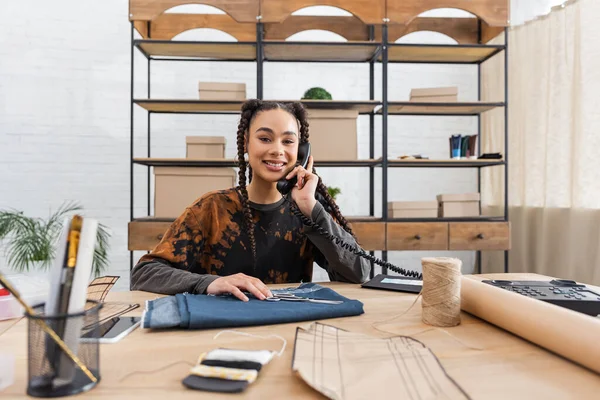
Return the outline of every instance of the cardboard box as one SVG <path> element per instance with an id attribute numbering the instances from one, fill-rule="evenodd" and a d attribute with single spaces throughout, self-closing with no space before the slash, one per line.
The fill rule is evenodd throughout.
<path id="1" fill-rule="evenodd" d="M 154 216 L 156 217 L 175 218 L 181 215 L 185 209 L 187 207 L 204 194 L 210 191 L 230 188 L 235 186 L 236 182 L 236 171 L 232 168 L 205 168 L 183 167 L 154 167 L 155 183 Z"/>
<path id="2" fill-rule="evenodd" d="M 199 89 L 199 98 L 202 100 L 246 100 L 246 83 L 231 83 L 209 82 L 199 82 L 198 91 Z"/>
<path id="3" fill-rule="evenodd" d="M 419 102 L 456 102 L 458 93 L 458 87 L 454 86 L 452 87 L 422 88 L 412 89 L 410 95 L 410 101 Z"/>
<path id="4" fill-rule="evenodd" d="M 480 216 L 479 208 L 480 200 L 480 193 L 465 193 L 463 194 L 442 194 L 437 196 L 439 207 L 438 217 L 476 217 Z"/>
<path id="5" fill-rule="evenodd" d="M 308 114 L 311 149 L 311 153 L 315 160 L 355 160 L 358 158 L 357 139 L 357 124 L 358 110 L 321 110 L 309 109 Z"/>
<path id="6" fill-rule="evenodd" d="M 215 136 L 186 136 L 186 158 L 199 159 L 221 159 L 225 158 L 225 149 L 226 141 L 225 137 Z"/>
<path id="7" fill-rule="evenodd" d="M 397 202 L 388 202 L 388 218 L 436 218 L 438 215 L 438 201 L 399 201 Z"/>

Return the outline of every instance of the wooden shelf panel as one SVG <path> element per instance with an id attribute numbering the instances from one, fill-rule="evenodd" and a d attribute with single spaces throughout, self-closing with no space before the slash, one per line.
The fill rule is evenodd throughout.
<path id="1" fill-rule="evenodd" d="M 502 160 L 398 160 L 388 160 L 388 166 L 391 168 L 403 167 L 420 168 L 475 168 L 502 165 L 506 163 Z M 157 167 L 233 167 L 237 166 L 236 160 L 230 159 L 201 159 L 179 158 L 140 158 L 133 158 L 134 164 Z M 315 160 L 315 167 L 381 167 L 381 159 L 361 159 L 359 160 Z"/>
<path id="2" fill-rule="evenodd" d="M 496 217 L 486 216 L 481 216 L 477 217 L 447 217 L 425 218 L 388 218 L 388 222 L 392 223 L 401 222 L 415 223 L 416 222 L 430 223 L 443 222 L 504 222 L 504 217 L 500 216 Z"/>
<path id="3" fill-rule="evenodd" d="M 256 42 L 204 42 L 182 41 L 158 40 L 135 40 L 134 45 L 140 49 L 147 57 L 168 57 L 183 58 L 219 60 L 256 61 Z"/>
<path id="4" fill-rule="evenodd" d="M 382 62 L 381 49 L 381 44 L 377 42 L 363 41 L 333 42 L 301 42 L 278 40 L 263 40 L 264 62 L 367 62 L 375 58 Z M 257 43 L 253 41 L 221 42 L 191 41 L 140 39 L 134 41 L 134 45 L 139 48 L 146 57 L 168 57 L 188 59 L 195 59 L 239 61 L 257 61 L 256 55 Z M 435 45 L 395 44 L 391 43 L 388 48 L 388 61 L 394 63 L 463 63 L 468 64 L 481 62 L 495 55 L 504 49 L 504 45 Z"/>
<path id="5" fill-rule="evenodd" d="M 220 101 L 171 99 L 135 99 L 134 103 L 147 110 L 157 113 L 225 113 L 236 114 L 240 112 L 243 101 L 234 100 L 228 101 Z"/>
<path id="6" fill-rule="evenodd" d="M 504 160 L 477 159 L 471 160 L 400 160 L 394 159 L 392 160 L 388 160 L 388 167 L 407 167 L 430 168 L 476 168 L 501 165 L 505 164 Z"/>
<path id="7" fill-rule="evenodd" d="M 504 107 L 504 103 L 500 102 L 465 102 L 443 103 L 419 102 L 410 102 L 406 101 L 398 102 L 388 102 L 388 113 L 391 115 L 453 115 L 462 116 L 477 115 L 489 110 L 499 107 Z M 381 108 L 378 113 L 382 112 Z"/>
<path id="8" fill-rule="evenodd" d="M 388 62 L 394 62 L 437 63 L 479 63 L 491 57 L 504 49 L 504 45 L 432 45 L 410 44 L 389 44 L 388 49 Z M 379 56 L 379 62 L 383 58 Z"/>
<path id="9" fill-rule="evenodd" d="M 129 222 L 128 227 L 128 250 L 152 250 L 162 238 L 164 234 L 175 219 L 145 217 Z M 385 250 L 385 223 L 381 222 L 355 221 L 351 218 L 348 219 L 359 242 L 365 250 Z"/>
<path id="10" fill-rule="evenodd" d="M 346 217 L 351 224 L 361 247 L 366 250 L 444 250 L 452 249 L 469 250 L 483 250 L 490 249 L 501 250 L 510 248 L 509 229 L 510 224 L 500 217 L 494 218 L 453 218 L 407 219 L 403 220 L 393 219 L 386 222 L 377 217 L 358 217 Z M 152 250 L 161 239 L 175 218 L 142 217 L 129 222 L 128 229 L 128 250 Z M 415 239 L 418 234 L 421 239 Z"/>
<path id="11" fill-rule="evenodd" d="M 227 113 L 236 114 L 240 112 L 243 101 L 235 100 L 226 100 L 218 101 L 187 99 L 135 99 L 134 103 L 147 110 L 157 113 Z M 378 101 L 340 101 L 318 100 L 273 100 L 281 102 L 292 102 L 297 101 L 302 103 L 308 110 L 313 109 L 332 109 L 355 110 L 360 114 L 373 112 L 382 104 Z"/>
<path id="12" fill-rule="evenodd" d="M 366 41 L 362 42 L 355 41 L 347 42 L 299 42 L 268 40 L 264 42 L 264 49 L 265 61 L 326 62 L 367 62 L 374 58 L 380 49 L 380 44 Z"/>
<path id="13" fill-rule="evenodd" d="M 135 164 L 157 167 L 233 167 L 237 166 L 236 160 L 230 159 L 199 159 L 177 158 L 134 158 L 133 160 Z M 377 160 L 368 159 L 366 160 L 323 160 L 319 161 L 315 160 L 315 167 L 365 167 L 374 166 L 379 163 Z"/>

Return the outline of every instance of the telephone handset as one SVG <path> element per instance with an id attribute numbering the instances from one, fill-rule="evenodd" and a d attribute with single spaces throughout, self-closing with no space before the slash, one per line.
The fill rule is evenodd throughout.
<path id="1" fill-rule="evenodd" d="M 304 168 L 306 168 L 309 160 L 311 147 L 309 142 L 299 144 L 298 150 L 297 165 L 300 165 Z M 297 177 L 295 176 L 288 180 L 284 178 L 277 182 L 277 188 L 279 192 L 283 195 L 288 194 L 297 183 Z"/>
<path id="2" fill-rule="evenodd" d="M 291 209 L 292 213 L 301 219 L 304 224 L 311 227 L 329 240 L 341 247 L 372 262 L 391 270 L 402 275 L 422 279 L 422 274 L 415 271 L 406 270 L 398 267 L 390 263 L 377 258 L 357 246 L 345 242 L 340 238 L 332 234 L 304 215 L 298 208 L 294 202 L 288 199 L 291 205 Z M 310 155 L 310 143 L 306 142 L 299 145 L 298 154 L 298 164 L 306 169 L 308 162 Z M 285 197 L 292 190 L 297 181 L 297 177 L 293 177 L 292 179 L 288 180 L 284 178 L 277 182 L 277 190 Z"/>

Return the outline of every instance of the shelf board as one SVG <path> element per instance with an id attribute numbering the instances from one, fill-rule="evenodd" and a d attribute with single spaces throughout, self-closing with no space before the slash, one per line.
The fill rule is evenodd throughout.
<path id="1" fill-rule="evenodd" d="M 237 61 L 256 61 L 256 42 L 205 42 L 185 41 L 157 40 L 145 39 L 143 40 L 135 40 L 134 45 L 147 57 L 172 57 L 178 59 L 202 59 L 218 61 L 220 60 Z"/>
<path id="2" fill-rule="evenodd" d="M 463 116 L 477 115 L 489 110 L 499 107 L 504 107 L 504 102 L 443 102 L 435 103 L 437 102 L 391 101 L 388 104 L 388 113 L 391 115 L 450 115 Z M 379 109 L 378 113 L 382 113 L 382 109 Z"/>
<path id="3" fill-rule="evenodd" d="M 490 216 L 481 216 L 477 217 L 447 217 L 425 218 L 388 218 L 387 223 L 404 222 L 409 222 L 413 223 L 420 222 L 432 222 L 430 223 L 439 222 L 506 222 L 504 217 L 500 216 L 496 217 Z"/>
<path id="4" fill-rule="evenodd" d="M 131 222 L 148 223 L 170 223 L 174 222 L 176 218 L 160 217 L 146 216 L 148 217 L 142 217 L 134 218 Z M 381 217 L 369 216 L 345 216 L 346 219 L 351 222 L 365 222 L 382 223 Z"/>
<path id="5" fill-rule="evenodd" d="M 389 159 L 388 164 L 389 168 L 398 167 L 437 168 L 475 168 L 501 165 L 505 164 L 504 160 L 405 160 Z M 236 161 L 232 159 L 200 159 L 178 158 L 133 158 L 134 164 L 157 167 L 237 167 Z M 381 167 L 381 158 L 378 159 L 340 160 L 315 160 L 315 167 Z"/>
<path id="6" fill-rule="evenodd" d="M 187 99 L 135 99 L 134 103 L 147 110 L 156 113 L 214 113 L 236 114 L 241 111 L 241 107 L 244 102 L 239 100 L 222 100 L 218 101 Z M 355 110 L 362 114 L 374 112 L 382 103 L 374 100 L 356 101 L 305 100 L 273 100 L 281 102 L 292 102 L 297 101 L 302 103 L 308 110 L 313 109 L 332 109 Z"/>
<path id="7" fill-rule="evenodd" d="M 391 43 L 388 47 L 388 62 L 397 63 L 453 63 L 470 64 L 479 63 L 488 59 L 504 49 L 505 45 L 439 45 L 407 44 Z M 383 60 L 380 55 L 379 61 Z"/>
<path id="8" fill-rule="evenodd" d="M 331 42 L 302 42 L 278 40 L 263 40 L 264 62 L 367 62 L 375 58 L 382 62 L 381 49 L 381 44 L 377 42 L 365 41 Z M 177 59 L 226 61 L 257 61 L 257 41 L 234 41 L 230 42 L 216 41 L 193 41 L 138 39 L 133 44 L 147 57 L 164 57 Z M 504 49 L 505 45 L 434 45 L 389 43 L 388 48 L 388 61 L 392 63 L 479 63 L 493 56 Z"/>
<path id="9" fill-rule="evenodd" d="M 407 160 L 392 159 L 388 160 L 388 167 L 408 167 L 431 168 L 476 168 L 501 165 L 505 164 L 504 160 L 481 159 L 465 160 L 436 160 L 428 159 L 424 160 L 420 159 L 412 160 Z"/>
<path id="10" fill-rule="evenodd" d="M 243 101 L 235 100 L 209 101 L 210 100 L 158 99 L 135 99 L 134 103 L 147 110 L 156 113 L 219 113 L 236 114 L 240 112 Z"/>
<path id="11" fill-rule="evenodd" d="M 491 216 L 481 216 L 479 217 L 461 217 L 445 218 L 441 217 L 435 218 L 388 218 L 388 223 L 403 222 L 505 222 L 504 217 L 500 216 L 495 217 Z M 147 217 L 139 217 L 134 219 L 133 222 L 150 223 L 172 223 L 176 218 L 155 217 L 149 216 Z M 380 223 L 384 222 L 381 217 L 373 216 L 346 216 L 346 219 L 351 222 Z"/>
<path id="12" fill-rule="evenodd" d="M 363 41 L 337 42 L 303 42 L 272 40 L 263 41 L 265 61 L 321 62 L 367 62 L 374 58 L 380 51 L 381 45 L 375 42 Z"/>
<path id="13" fill-rule="evenodd" d="M 134 158 L 133 161 L 136 164 L 155 167 L 236 167 L 237 165 L 236 161 L 232 159 L 199 159 L 177 158 Z M 365 167 L 374 166 L 380 163 L 376 160 L 368 159 L 366 160 L 325 160 L 319 161 L 315 160 L 315 167 Z"/>

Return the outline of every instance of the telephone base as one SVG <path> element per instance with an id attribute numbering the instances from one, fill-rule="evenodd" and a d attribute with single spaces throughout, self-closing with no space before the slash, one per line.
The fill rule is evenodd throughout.
<path id="1" fill-rule="evenodd" d="M 496 287 L 539 300 L 585 314 L 590 315 L 594 317 L 600 315 L 600 294 L 593 291 L 583 284 L 578 284 L 573 281 L 556 279 L 551 281 L 522 281 L 500 280 L 483 280 L 482 282 Z"/>

